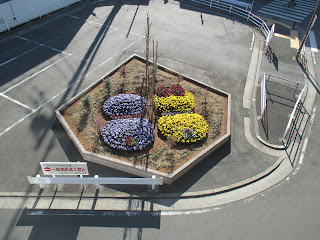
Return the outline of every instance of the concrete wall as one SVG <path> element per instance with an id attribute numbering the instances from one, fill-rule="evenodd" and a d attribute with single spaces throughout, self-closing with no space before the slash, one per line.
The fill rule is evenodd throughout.
<path id="1" fill-rule="evenodd" d="M 82 1 L 80 0 L 22 0 L 13 0 L 0 4 L 0 32 L 2 32 L 29 21 L 42 16 L 49 13 L 70 5 L 77 2 Z"/>

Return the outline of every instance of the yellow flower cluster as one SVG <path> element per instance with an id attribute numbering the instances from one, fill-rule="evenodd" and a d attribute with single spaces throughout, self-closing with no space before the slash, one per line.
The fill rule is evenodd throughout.
<path id="1" fill-rule="evenodd" d="M 158 129 L 164 136 L 169 137 L 173 135 L 177 137 L 177 142 L 186 143 L 196 142 L 202 140 L 207 136 L 208 130 L 208 125 L 205 120 L 203 116 L 193 113 L 185 113 L 183 114 L 179 114 L 171 116 L 168 115 L 160 117 L 158 121 Z M 186 138 L 184 131 L 186 129 L 190 129 L 193 133 L 191 137 Z"/>
<path id="2" fill-rule="evenodd" d="M 193 95 L 189 92 L 185 92 L 185 96 L 177 96 L 171 95 L 168 97 L 160 97 L 156 95 L 154 95 L 154 101 L 156 110 L 162 112 L 186 112 L 191 110 L 195 108 L 195 100 Z"/>

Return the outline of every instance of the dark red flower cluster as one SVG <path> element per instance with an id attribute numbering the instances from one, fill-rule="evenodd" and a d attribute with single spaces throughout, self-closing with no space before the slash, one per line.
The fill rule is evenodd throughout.
<path id="1" fill-rule="evenodd" d="M 175 96 L 183 96 L 185 95 L 185 91 L 184 88 L 179 85 L 172 85 L 169 90 L 171 92 L 169 93 Z"/>
<path id="2" fill-rule="evenodd" d="M 185 91 L 184 88 L 179 85 L 172 85 L 170 88 L 163 86 L 158 87 L 155 92 L 160 97 L 167 97 L 171 95 L 171 94 L 175 96 L 183 96 L 185 95 Z"/>
<path id="3" fill-rule="evenodd" d="M 126 140 L 126 142 L 127 146 L 131 147 L 135 145 L 137 141 L 136 138 L 132 137 L 134 136 L 129 136 Z"/>
<path id="4" fill-rule="evenodd" d="M 156 92 L 156 94 L 160 97 L 168 97 L 170 95 L 169 88 L 164 86 L 161 86 L 157 88 L 155 92 Z"/>

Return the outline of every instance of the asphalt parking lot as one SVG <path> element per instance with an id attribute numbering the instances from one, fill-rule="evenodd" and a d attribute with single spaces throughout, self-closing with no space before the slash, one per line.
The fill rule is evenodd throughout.
<path id="1" fill-rule="evenodd" d="M 1 154 L 0 182 L 6 183 L 0 186 L 0 192 L 14 192 L 37 191 L 39 186 L 30 186 L 26 176 L 34 176 L 41 172 L 39 161 L 82 161 L 82 158 L 55 118 L 54 110 L 90 84 L 104 76 L 109 71 L 133 54 L 144 55 L 145 47 L 144 33 L 146 24 L 146 14 L 149 13 L 152 24 L 151 31 L 159 42 L 160 59 L 158 63 L 230 93 L 232 97 L 232 137 L 230 141 L 171 186 L 162 186 L 159 191 L 168 192 L 181 192 L 206 190 L 231 184 L 251 177 L 267 169 L 277 158 L 261 152 L 248 143 L 244 135 L 243 117 L 247 115 L 241 104 L 251 56 L 252 29 L 233 19 L 223 17 L 175 2 L 164 3 L 159 1 L 101 1 L 87 2 L 45 19 L 30 27 L 16 32 L 1 39 L 0 50 L 3 54 L 0 55 L 0 110 L 1 118 L 0 122 Z M 109 176 L 129 176 L 124 173 L 89 163 L 90 175 Z M 132 188 L 111 187 L 106 191 L 131 191 Z M 79 190 L 77 186 L 67 190 Z"/>

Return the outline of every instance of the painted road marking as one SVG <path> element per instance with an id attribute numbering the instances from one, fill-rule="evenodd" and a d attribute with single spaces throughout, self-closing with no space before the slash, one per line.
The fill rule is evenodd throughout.
<path id="1" fill-rule="evenodd" d="M 20 36 L 37 29 L 42 27 L 48 24 L 57 20 L 58 19 L 63 18 L 66 14 L 62 15 L 60 15 L 56 18 L 50 20 L 44 23 L 42 23 L 34 27 L 31 27 L 27 30 L 22 32 Z M 94 4 L 98 2 L 105 1 L 103 0 L 98 0 L 94 2 L 93 2 L 88 5 L 82 6 L 84 7 L 79 7 L 79 8 L 74 10 L 73 12 L 72 10 L 72 13 L 88 7 L 89 6 Z M 15 38 L 14 36 L 13 38 Z"/>
<path id="2" fill-rule="evenodd" d="M 15 88 L 25 82 L 31 79 L 37 75 L 41 73 L 58 63 L 67 58 L 70 55 L 67 55 L 53 63 L 46 67 L 33 74 L 27 78 L 14 85 L 2 92 L 3 94 L 6 93 L 11 90 Z M 78 51 L 83 48 L 85 47 L 81 47 L 79 48 L 73 52 L 72 53 L 72 54 Z"/>
<path id="3" fill-rule="evenodd" d="M 21 102 L 14 99 L 2 93 L 0 93 L 0 97 L 1 96 L 7 99 L 8 100 L 13 102 L 31 111 L 32 111 L 34 110 L 25 104 L 21 103 Z"/>
<path id="4" fill-rule="evenodd" d="M 314 31 L 310 31 L 309 34 L 309 38 L 311 50 L 313 52 L 318 52 L 318 49 L 316 40 Z"/>
<path id="5" fill-rule="evenodd" d="M 69 89 L 74 85 L 93 72 L 118 55 L 125 51 L 133 45 L 140 41 L 140 40 L 144 38 L 144 36 L 134 42 L 130 44 L 119 52 L 114 55 L 98 66 L 89 72 L 80 79 L 79 79 L 71 84 L 66 88 L 59 93 L 54 96 L 42 104 L 24 117 L 19 120 L 9 127 L 0 133 L 0 137 L 1 136 L 23 121 L 37 111 L 52 101 L 56 98 L 61 94 L 65 92 Z M 21 82 L 19 83 L 5 91 L 6 92 L 21 84 L 23 82 Z M 50 67 L 49 66 L 44 69 L 41 70 L 41 71 L 42 72 Z M 30 79 L 31 78 L 27 78 L 24 82 Z M 52 65 L 57 63 L 58 61 L 52 64 Z M 38 73 L 35 74 L 39 74 L 40 72 L 40 70 Z M 63 59 L 67 57 L 67 56 L 63 58 Z M 61 61 L 62 59 L 58 60 Z"/>
<path id="6" fill-rule="evenodd" d="M 285 5 L 283 0 L 274 0 L 257 11 L 261 13 L 284 19 L 286 20 L 295 21 L 299 23 L 304 20 L 307 16 L 313 12 L 316 6 L 317 2 L 316 0 L 297 0 L 295 1 L 296 5 L 293 9 L 288 8 L 288 5 Z"/>
<path id="7" fill-rule="evenodd" d="M 109 26 L 111 25 L 106 25 L 101 23 L 93 22 L 95 21 L 88 20 L 75 16 L 67 14 L 66 15 L 66 16 L 70 16 L 69 17 L 81 20 L 87 22 L 94 24 L 96 24 L 102 26 L 108 26 L 106 27 L 112 28 L 116 30 L 119 30 L 125 32 L 125 30 L 120 29 L 113 27 Z M 128 33 L 142 37 L 144 37 L 144 35 L 143 35 L 129 31 L 131 32 Z"/>
<path id="8" fill-rule="evenodd" d="M 51 42 L 60 37 L 60 36 L 56 37 L 55 38 L 48 41 L 43 44 L 40 44 L 40 45 L 29 50 L 15 57 L 8 60 L 7 61 L 0 64 L 0 67 L 13 61 L 26 54 L 39 48 L 43 45 Z M 17 38 L 22 38 L 20 37 L 14 37 Z"/>
<path id="9" fill-rule="evenodd" d="M 27 78 L 14 85 L 2 92 L 3 94 L 6 93 L 11 90 L 15 88 L 25 82 L 29 80 L 35 76 L 51 67 L 68 57 L 69 56 L 64 56 L 64 57 L 51 64 L 48 66 L 33 74 Z"/>
<path id="10" fill-rule="evenodd" d="M 63 51 L 60 50 L 46 45 L 44 44 L 42 44 L 32 40 L 19 36 L 17 38 L 37 44 L 43 47 L 45 47 L 54 51 L 65 54 L 69 56 L 70 56 L 74 57 L 83 61 L 87 61 L 87 62 L 91 60 L 89 60 L 84 58 L 78 57 L 73 55 L 74 52 L 70 53 Z M 107 34 L 107 35 L 112 32 L 114 32 L 112 31 L 108 33 Z M 96 63 L 92 63 L 90 64 L 94 64 Z"/>

